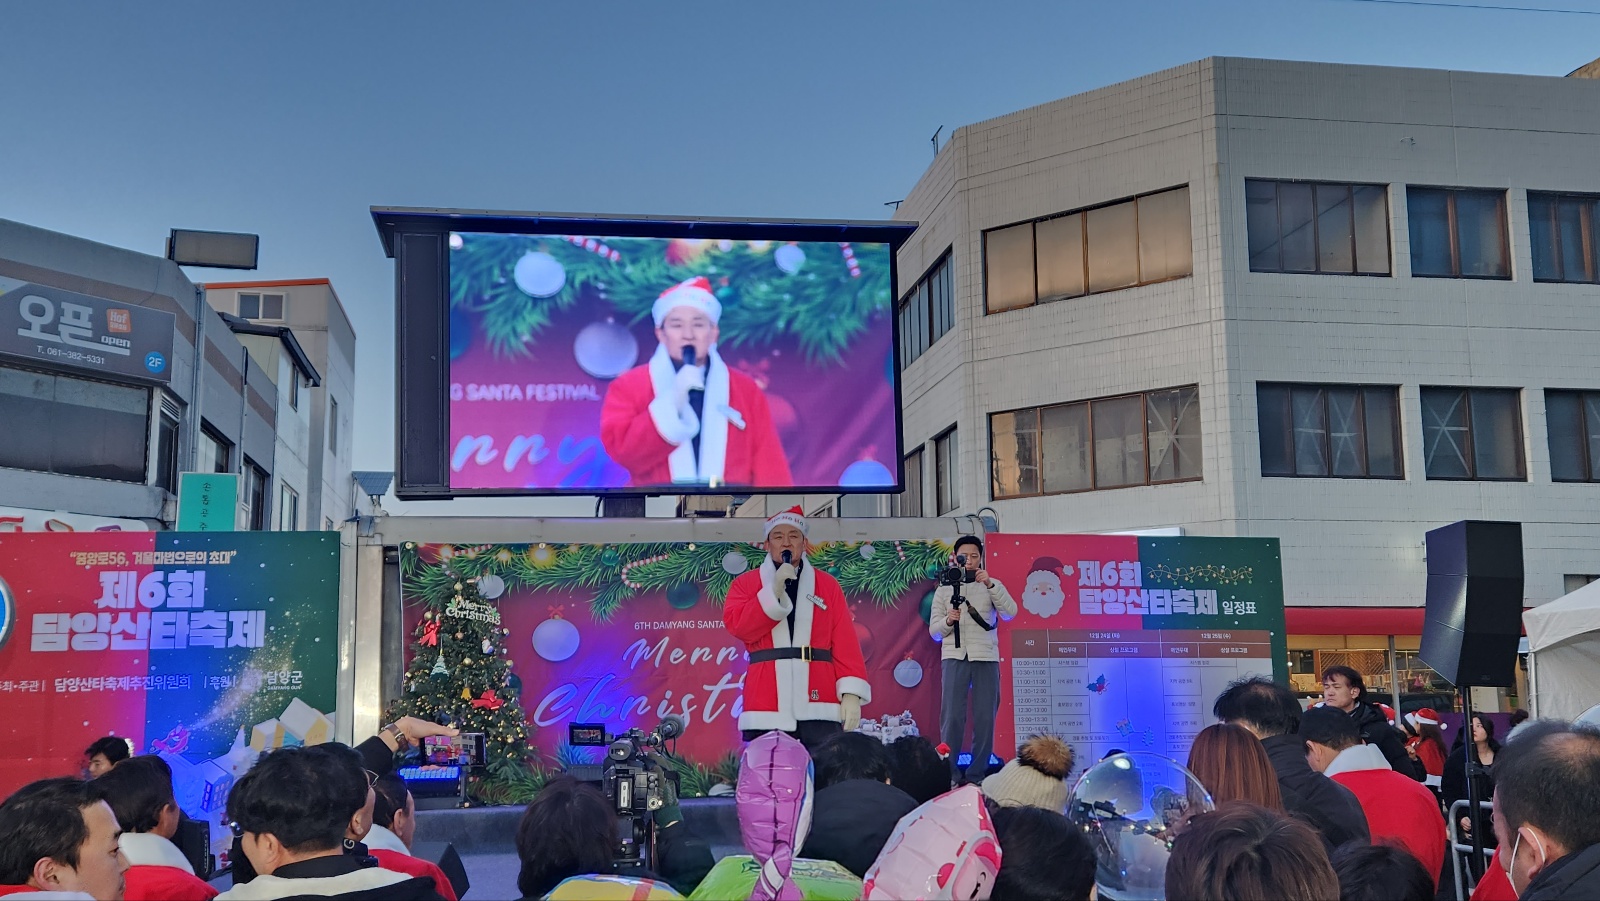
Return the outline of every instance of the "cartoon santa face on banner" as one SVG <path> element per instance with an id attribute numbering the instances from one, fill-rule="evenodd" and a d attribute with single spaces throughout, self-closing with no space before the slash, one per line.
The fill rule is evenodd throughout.
<path id="1" fill-rule="evenodd" d="M 1047 618 L 1059 613 L 1064 604 L 1065 594 L 1061 580 L 1062 564 L 1054 558 L 1043 557 L 1033 561 L 1023 591 L 1022 604 L 1025 609 L 1037 616 Z"/>

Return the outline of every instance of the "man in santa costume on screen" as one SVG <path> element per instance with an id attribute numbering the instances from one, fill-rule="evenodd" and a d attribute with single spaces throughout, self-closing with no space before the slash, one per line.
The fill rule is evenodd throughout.
<path id="1" fill-rule="evenodd" d="M 601 440 L 609 457 L 630 471 L 630 485 L 678 485 L 788 487 L 794 483 L 764 395 L 752 378 L 729 369 L 716 350 L 722 308 L 705 277 L 695 277 L 665 290 L 651 308 L 658 345 L 649 362 L 623 373 L 608 387 L 601 410 Z"/>
<path id="2" fill-rule="evenodd" d="M 746 741 L 773 729 L 793 734 L 811 750 L 832 734 L 857 728 L 862 704 L 871 700 L 862 651 L 842 589 L 836 579 L 812 566 L 806 557 L 809 547 L 803 510 L 797 506 L 774 515 L 766 521 L 766 555 L 759 569 L 744 573 L 732 582 L 724 609 L 724 623 L 732 634 L 747 645 L 749 665 L 743 688 L 743 711 L 738 722 Z"/>

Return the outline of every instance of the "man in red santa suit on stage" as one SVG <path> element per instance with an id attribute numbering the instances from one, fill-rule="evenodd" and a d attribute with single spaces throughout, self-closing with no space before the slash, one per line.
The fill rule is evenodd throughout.
<path id="1" fill-rule="evenodd" d="M 609 457 L 630 471 L 630 486 L 677 485 L 788 487 L 794 483 L 763 392 L 749 376 L 730 370 L 717 352 L 721 306 L 705 277 L 696 277 L 669 288 L 656 299 L 652 311 L 658 346 L 649 362 L 623 373 L 608 387 L 601 410 L 601 440 Z"/>
<path id="2" fill-rule="evenodd" d="M 766 555 L 759 569 L 744 573 L 732 582 L 724 609 L 724 623 L 732 634 L 745 643 L 750 659 L 743 690 L 743 711 L 738 721 L 746 741 L 772 730 L 788 732 L 812 750 L 831 734 L 855 729 L 859 723 L 861 706 L 872 698 L 862 651 L 840 584 L 831 575 L 817 570 L 805 557 L 809 549 L 803 512 L 797 505 L 766 520 Z"/>

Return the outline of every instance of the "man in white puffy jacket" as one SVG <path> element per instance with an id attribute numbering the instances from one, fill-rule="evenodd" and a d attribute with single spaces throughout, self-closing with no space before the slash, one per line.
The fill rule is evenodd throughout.
<path id="1" fill-rule="evenodd" d="M 970 698 L 972 726 L 972 760 L 964 775 L 967 782 L 980 782 L 986 774 L 993 743 L 994 723 L 999 703 L 999 646 L 996 628 L 1001 615 L 1008 620 L 1018 612 L 1016 603 L 1002 583 L 992 578 L 985 569 L 981 539 L 968 535 L 956 540 L 954 552 L 964 580 L 959 586 L 960 604 L 954 604 L 958 587 L 942 583 L 934 594 L 929 624 L 930 634 L 942 643 L 942 674 L 941 739 L 951 750 L 950 760 L 954 776 L 958 781 L 963 777 L 955 760 L 965 741 L 968 703 Z"/>

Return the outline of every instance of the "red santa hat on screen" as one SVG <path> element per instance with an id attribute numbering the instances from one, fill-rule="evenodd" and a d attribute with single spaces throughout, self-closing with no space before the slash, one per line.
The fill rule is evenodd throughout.
<path id="1" fill-rule="evenodd" d="M 667 314 L 673 309 L 679 307 L 688 307 L 701 311 L 715 324 L 720 320 L 721 304 L 712 292 L 710 282 L 703 276 L 689 279 L 671 287 L 661 293 L 653 305 L 652 313 L 655 326 L 660 327 Z"/>
<path id="2" fill-rule="evenodd" d="M 802 507 L 797 505 L 787 510 L 781 511 L 769 517 L 766 521 L 764 537 L 768 537 L 775 528 L 781 525 L 789 525 L 798 528 L 804 535 L 808 531 Z"/>

